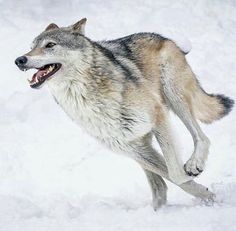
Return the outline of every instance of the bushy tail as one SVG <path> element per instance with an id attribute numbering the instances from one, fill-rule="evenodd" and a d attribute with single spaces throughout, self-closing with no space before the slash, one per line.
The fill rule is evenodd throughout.
<path id="1" fill-rule="evenodd" d="M 220 94 L 209 94 L 205 92 L 202 88 L 199 88 L 194 98 L 193 106 L 193 110 L 196 118 L 200 120 L 201 122 L 206 123 L 211 123 L 216 120 L 218 120 L 227 115 L 232 110 L 234 103 L 234 101 L 228 97 Z"/>

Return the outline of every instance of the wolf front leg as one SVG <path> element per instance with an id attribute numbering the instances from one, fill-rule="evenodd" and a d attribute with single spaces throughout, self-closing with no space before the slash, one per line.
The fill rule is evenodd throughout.
<path id="1" fill-rule="evenodd" d="M 153 129 L 154 134 L 162 150 L 166 163 L 168 170 L 169 178 L 174 182 L 177 184 L 181 184 L 190 180 L 192 180 L 192 177 L 188 176 L 185 172 L 181 163 L 179 153 L 177 152 L 177 148 L 175 144 L 173 135 L 170 125 L 169 117 L 167 109 L 163 108 L 159 108 L 158 115 L 156 119 L 155 126 Z"/>
<path id="2" fill-rule="evenodd" d="M 153 207 L 155 211 L 160 207 L 166 204 L 167 200 L 167 186 L 163 178 L 160 176 L 154 173 L 144 169 L 144 171 L 148 180 L 149 184 L 151 188 L 152 194 L 153 203 Z"/>

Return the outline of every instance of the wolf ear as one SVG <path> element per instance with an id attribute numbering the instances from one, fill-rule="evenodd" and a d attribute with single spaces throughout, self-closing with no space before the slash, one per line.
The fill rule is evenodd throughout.
<path id="1" fill-rule="evenodd" d="M 76 23 L 71 26 L 70 28 L 71 28 L 73 32 L 75 32 L 79 33 L 83 35 L 85 34 L 85 27 L 87 19 L 85 18 L 82 19 Z"/>
<path id="2" fill-rule="evenodd" d="M 52 23 L 50 24 L 46 27 L 45 31 L 53 30 L 54 29 L 58 29 L 59 28 L 56 24 Z"/>

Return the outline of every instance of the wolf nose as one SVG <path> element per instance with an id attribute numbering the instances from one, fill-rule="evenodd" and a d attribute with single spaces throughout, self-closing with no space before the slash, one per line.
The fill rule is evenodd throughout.
<path id="1" fill-rule="evenodd" d="M 23 56 L 19 57 L 15 60 L 15 64 L 19 67 L 21 67 L 26 64 L 27 60 L 27 57 L 26 56 Z"/>

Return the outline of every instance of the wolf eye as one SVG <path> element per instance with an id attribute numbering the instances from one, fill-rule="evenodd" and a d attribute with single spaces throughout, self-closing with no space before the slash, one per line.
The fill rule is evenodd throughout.
<path id="1" fill-rule="evenodd" d="M 51 42 L 50 42 L 46 44 L 45 48 L 51 48 L 56 45 L 55 43 Z"/>

